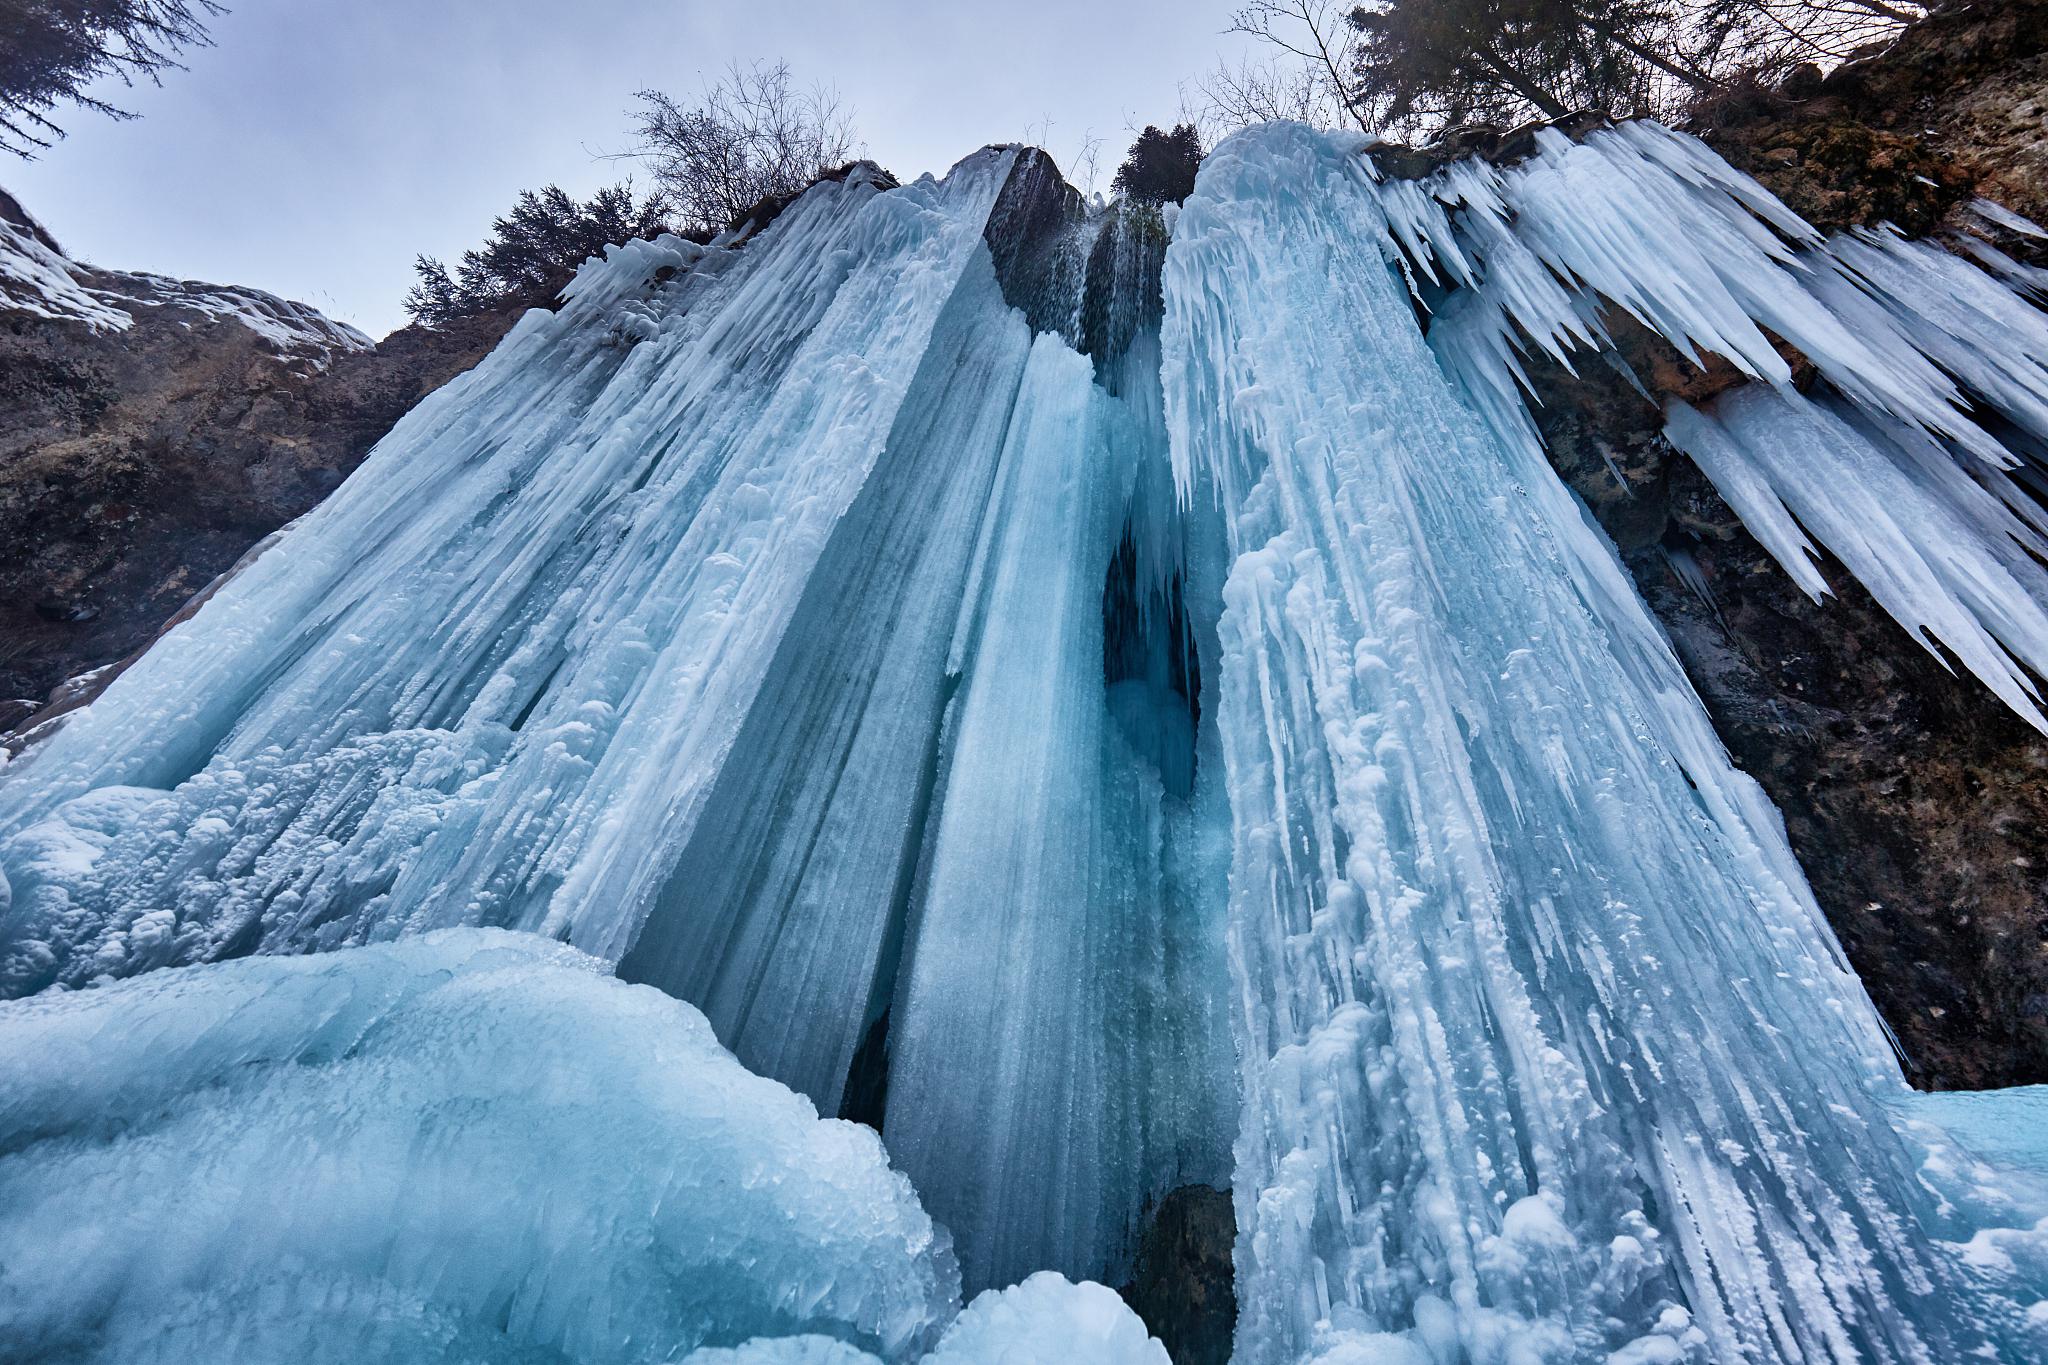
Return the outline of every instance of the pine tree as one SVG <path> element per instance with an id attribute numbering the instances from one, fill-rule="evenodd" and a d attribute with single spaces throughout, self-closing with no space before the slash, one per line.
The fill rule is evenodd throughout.
<path id="1" fill-rule="evenodd" d="M 601 189 L 589 200 L 580 204 L 557 185 L 522 192 L 510 213 L 495 220 L 486 245 L 466 252 L 453 275 L 442 262 L 421 254 L 414 266 L 419 279 L 405 301 L 408 311 L 419 323 L 436 328 L 460 317 L 517 306 L 540 306 L 550 303 L 584 259 L 602 254 L 604 247 L 665 232 L 669 203 L 660 192 L 638 201 L 629 181 Z"/>
<path id="2" fill-rule="evenodd" d="M 1128 151 L 1128 157 L 1115 174 L 1112 187 L 1134 200 L 1153 203 L 1180 202 L 1191 193 L 1203 153 L 1197 129 L 1183 122 L 1168 133 L 1148 124 Z"/>
<path id="3" fill-rule="evenodd" d="M 52 112 L 67 102 L 117 119 L 134 116 L 104 99 L 85 93 L 85 88 L 99 78 L 116 76 L 131 86 L 139 76 L 156 83 L 164 70 L 180 68 L 177 55 L 185 47 L 210 45 L 205 19 L 225 11 L 215 0 L 0 0 L 0 148 L 28 159 L 64 135 Z"/>
<path id="4" fill-rule="evenodd" d="M 1670 90 L 1688 96 L 1717 88 L 1718 82 L 1687 59 L 1678 40 L 1689 13 L 1677 0 L 1381 0 L 1355 9 L 1350 19 L 1360 36 L 1354 59 L 1357 101 L 1391 126 L 1406 128 L 1477 120 L 1511 121 L 1534 114 L 1557 119 L 1576 108 L 1599 107 L 1619 113 L 1650 112 L 1673 102 Z"/>

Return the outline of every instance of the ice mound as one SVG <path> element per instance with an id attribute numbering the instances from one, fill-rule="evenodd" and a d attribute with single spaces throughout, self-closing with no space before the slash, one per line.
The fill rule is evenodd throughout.
<path id="1" fill-rule="evenodd" d="M 878 1358 L 830 1337 L 808 1334 L 791 1338 L 759 1338 L 737 1347 L 706 1347 L 686 1357 L 685 1365 L 866 1365 Z"/>
<path id="2" fill-rule="evenodd" d="M 1095 1282 L 1076 1283 L 1047 1270 L 1009 1288 L 986 1290 L 975 1298 L 948 1329 L 935 1351 L 924 1358 L 924 1365 L 1171 1365 L 1166 1351 L 1114 1292 Z M 707 1348 L 691 1355 L 685 1365 L 863 1365 L 876 1359 L 830 1338 L 810 1335 L 796 1338 L 758 1339 L 734 1349 Z"/>
<path id="3" fill-rule="evenodd" d="M 1055 1272 L 1039 1272 L 1016 1286 L 980 1293 L 945 1333 L 936 1351 L 926 1358 L 927 1365 L 1098 1365 L 1171 1365 L 1165 1350 L 1110 1289 L 1095 1283 L 1074 1284 Z"/>
<path id="4" fill-rule="evenodd" d="M 947 1234 L 929 1219 L 869 1128 L 819 1119 L 808 1100 L 739 1066 L 693 1007 L 606 976 L 595 960 L 532 934 L 457 929 L 323 956 L 242 959 L 0 1006 L 0 1359 L 88 1361 L 658 1361 L 759 1336 L 829 1335 L 897 1359 L 929 1347 L 958 1307 L 958 1275 Z M 739 1359 L 830 1362 L 862 1357 L 823 1346 Z"/>

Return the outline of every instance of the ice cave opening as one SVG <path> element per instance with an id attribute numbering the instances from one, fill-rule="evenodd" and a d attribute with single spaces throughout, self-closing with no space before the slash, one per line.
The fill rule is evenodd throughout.
<path id="1" fill-rule="evenodd" d="M 1201 724 L 1201 670 L 1183 574 L 1176 569 L 1162 590 L 1153 585 L 1139 586 L 1137 546 L 1128 525 L 1119 541 L 1103 589 L 1104 644 L 1103 670 L 1110 708 L 1124 739 L 1159 772 L 1167 795 L 1184 801 L 1193 794 L 1197 756 L 1196 736 Z"/>

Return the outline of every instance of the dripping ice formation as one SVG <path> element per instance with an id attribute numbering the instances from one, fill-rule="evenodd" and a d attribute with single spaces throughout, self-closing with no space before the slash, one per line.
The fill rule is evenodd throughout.
<path id="1" fill-rule="evenodd" d="M 1613 561 L 1584 516 L 1489 433 L 1411 323 L 1405 291 L 1372 246 L 1388 239 L 1387 208 L 1361 161 L 1329 141 L 1278 128 L 1219 148 L 1180 218 L 1165 273 L 1167 393 L 1182 486 L 1211 486 L 1228 519 L 1233 563 L 1222 620 L 1226 756 L 1233 793 L 1232 946 L 1243 992 L 1244 1113 L 1238 1145 L 1240 1348 L 1254 1359 L 1287 1359 L 1406 1327 L 1417 1352 L 1449 1339 L 1477 1359 L 1961 1359 L 1978 1350 L 2028 1351 L 2027 1305 L 1984 1292 L 1947 1243 L 1969 1236 L 1967 1216 L 1921 1180 L 1928 1152 L 1897 1131 L 1886 1105 L 1905 1091 L 1878 1021 L 1819 916 L 1758 789 L 1730 767 L 1637 598 L 1611 590 Z"/>
<path id="2" fill-rule="evenodd" d="M 1039 1269 L 1108 1276 L 1127 1260 L 1142 1210 L 1180 1184 L 1228 1185 L 1231 1108 L 1219 850 L 1189 828 L 1220 787 L 1167 794 L 1155 763 L 1120 735 L 1106 703 L 1104 591 L 1142 462 L 1166 470 L 1153 300 L 1134 393 L 1115 398 L 1060 338 L 1039 338 L 1004 298 L 984 232 L 1008 185 L 1042 182 L 1044 157 L 991 148 L 935 180 L 888 191 L 865 173 L 819 185 L 744 250 L 635 242 L 578 277 L 560 314 L 530 313 L 486 363 L 411 413 L 365 463 L 372 472 L 310 514 L 206 604 L 207 627 L 170 636 L 111 694 L 27 754 L 0 795 L 11 897 L 0 974 L 12 995 L 247 953 L 324 951 L 449 926 L 505 926 L 563 940 L 700 1007 L 741 1061 L 834 1111 L 879 1122 L 930 1212 L 952 1229 L 969 1290 L 1010 1284 Z"/>
<path id="3" fill-rule="evenodd" d="M 1673 438 L 1809 591 L 1821 547 L 2037 725 L 2048 599 L 2030 490 L 2048 456 L 2048 327 L 2017 293 L 2027 279 L 1882 232 L 1825 240 L 1710 151 L 1650 123 L 1545 134 L 1524 163 L 1460 162 L 1423 181 L 1383 179 L 1359 140 L 1275 124 L 1227 142 L 1180 211 L 1086 212 L 1040 153 L 996 147 L 896 189 L 864 170 L 814 187 L 743 245 L 634 242 L 584 267 L 562 308 L 527 316 L 482 366 L 425 401 L 330 500 L 279 537 L 88 707 L 39 736 L 0 777 L 0 1101 L 28 1095 L 0 1146 L 0 1182 L 29 1194 L 0 1222 L 0 1342 L 181 1340 L 261 1356 L 278 1342 L 397 1342 L 436 1360 L 514 1345 L 588 1360 L 1158 1359 L 1107 1290 L 1036 1273 L 1120 1283 L 1148 1209 L 1187 1184 L 1232 1189 L 1237 1226 L 1237 1360 L 1947 1361 L 2048 1356 L 2048 1203 L 2025 1151 L 1971 1154 L 1968 1141 L 2034 1097 L 1916 1103 L 1775 814 L 1729 762 L 1658 627 L 1585 511 L 1549 468 L 1524 399 L 1519 353 L 1613 357 L 1603 306 L 1753 380 L 1707 410 L 1673 406 Z M 233 1220 L 153 1238 L 146 1219 L 189 1222 L 176 1199 L 137 1204 L 136 1167 L 242 1186 L 295 1180 L 323 1106 L 372 1112 L 375 1176 L 437 1202 L 347 1241 L 285 1284 L 251 1261 L 207 1284 Z M 533 1261 L 464 1251 L 465 1134 L 603 1227 L 576 1235 L 545 1221 Z M 661 1114 L 706 1114 L 787 1235 L 759 1252 L 715 1165 L 659 1153 Z M 675 1249 L 737 1278 L 728 1316 L 690 1318 L 647 1264 Z M 133 1243 L 74 1243 L 46 1286 L 22 1277 L 37 1240 L 140 1207 Z M 127 1257 L 157 1257 L 162 1293 L 125 1318 L 85 1300 Z M 549 1113 L 551 1068 L 608 1067 L 573 1133 Z M 594 1129 L 628 1179 L 577 1195 Z M 547 1258 L 580 1234 L 610 1275 Z M 519 1064 L 522 1034 L 548 1033 L 538 1072 Z M 1802 392 L 1774 336 L 1813 362 Z"/>

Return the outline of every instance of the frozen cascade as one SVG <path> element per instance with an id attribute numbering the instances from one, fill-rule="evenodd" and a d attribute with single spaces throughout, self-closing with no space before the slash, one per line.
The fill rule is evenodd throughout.
<path id="1" fill-rule="evenodd" d="M 1714 743 L 1638 599 L 1607 589 L 1614 560 L 1575 504 L 1473 416 L 1413 324 L 1385 196 L 1348 139 L 1275 126 L 1234 137 L 1206 161 L 1166 259 L 1166 388 L 1178 476 L 1192 498 L 1221 504 L 1235 560 L 1223 595 L 1221 720 L 1235 829 L 1230 901 L 1245 1105 L 1238 1141 L 1239 1359 L 1448 1360 L 1945 1360 L 2039 1356 L 2041 1265 L 1966 1258 L 1957 1246 L 1987 1220 L 2029 1224 L 2041 1214 L 1950 1170 L 1938 1137 L 1899 1129 L 1891 1108 L 1908 1094 L 1879 1023 L 1794 869 L 1773 813 Z M 1626 225 L 1594 220 L 1583 231 L 1627 240 Z"/>
<path id="2" fill-rule="evenodd" d="M 2039 1096 L 1914 1100 L 1756 785 L 1735 772 L 1624 568 L 1546 461 L 1521 393 L 1521 348 L 1611 359 L 1610 308 L 1753 379 L 1670 429 L 1808 588 L 1822 547 L 2028 715 L 2048 644 L 2039 471 L 2048 452 L 2048 330 L 1996 273 L 1881 230 L 1826 241 L 1695 142 L 1638 122 L 1539 143 L 1521 166 L 1456 163 L 1423 182 L 1380 179 L 1358 140 L 1276 125 L 1227 142 L 1181 212 L 1083 205 L 1042 152 L 995 147 L 899 190 L 863 169 L 812 188 L 742 246 L 636 242 L 584 267 L 559 313 L 527 316 L 487 361 L 411 413 L 341 490 L 0 776 L 0 996 L 0 1033 L 72 1040 L 9 1053 L 26 1108 L 70 1126 L 0 1144 L 0 1177 L 24 1193 L 0 1222 L 0 1330 L 277 1355 L 321 1322 L 334 1343 L 432 1356 L 790 1362 L 930 1358 L 1157 1362 L 1158 1350 L 1092 1278 L 1121 1282 L 1145 1213 L 1180 1185 L 1234 1188 L 1240 1361 L 1430 1362 L 2038 1359 L 2048 1348 L 2042 1192 L 1954 1145 L 2038 1109 Z M 231 1210 L 150 1251 L 209 1186 L 294 1189 L 308 1164 L 386 1156 L 395 1230 L 307 1200 L 291 1277 L 274 1277 Z M 143 1193 L 125 1247 L 180 1279 L 125 1317 L 90 1296 L 115 1272 L 80 1240 L 25 1299 L 12 1250 Z M 469 1141 L 520 1191 L 618 1172 L 570 1199 L 487 1203 L 490 1257 L 461 1254 Z M 671 1241 L 729 1292 L 678 1329 Z M 755 1165 L 682 1167 L 659 1130 L 681 1106 L 711 1150 Z M 556 1071 L 601 1055 L 595 1079 L 506 1094 L 529 1045 Z M 357 1145 L 321 1145 L 324 1070 Z M 1821 376 L 1795 387 L 1788 345 Z"/>
<path id="3" fill-rule="evenodd" d="M 1120 213 L 1074 216 L 1051 195 L 1055 265 L 1036 295 L 1078 340 L 1087 316 L 1104 371 L 1009 303 L 1025 268 L 990 251 L 996 222 L 1042 214 L 1055 177 L 1042 154 L 991 148 L 938 181 L 887 192 L 865 174 L 815 187 L 743 250 L 637 242 L 580 275 L 561 314 L 529 316 L 483 367 L 408 418 L 342 492 L 226 586 L 193 623 L 27 756 L 0 797 L 12 899 L 1 944 L 10 994 L 242 953 L 323 950 L 454 924 L 508 925 L 564 939 L 701 1008 L 745 1065 L 880 1128 L 932 1211 L 954 1230 L 969 1291 L 1051 1268 L 1079 1277 L 1126 1274 L 1140 1215 L 1180 1184 L 1228 1185 L 1232 1090 L 1221 918 L 1227 848 L 1220 781 L 1197 787 L 1190 663 L 1110 677 L 1109 602 L 1137 601 L 1134 653 L 1169 620 L 1146 606 L 1184 571 L 1164 537 L 1177 534 L 1158 375 L 1158 224 L 1095 270 L 1094 235 L 1125 242 Z M 1123 586 L 1111 571 L 1123 543 L 1139 546 Z"/>
<path id="4" fill-rule="evenodd" d="M 561 314 L 528 314 L 489 361 L 409 414 L 346 487 L 217 594 L 194 629 L 174 632 L 97 705 L 29 755 L 30 776 L 0 791 L 0 832 L 18 836 L 4 978 L 13 991 L 240 951 L 317 949 L 456 922 L 534 928 L 614 959 L 630 942 L 667 868 L 646 851 L 671 847 L 693 822 L 826 537 L 875 459 L 949 295 L 981 248 L 980 231 L 1012 157 L 1006 152 L 972 157 L 947 180 L 885 194 L 858 176 L 804 195 L 756 250 L 704 253 L 671 239 L 625 247 L 607 269 L 585 272 Z M 88 870 L 62 851 L 80 840 L 105 844 Z M 116 828 L 101 822 L 117 789 L 124 809 Z M 94 813 L 58 808 L 86 792 Z"/>
<path id="5" fill-rule="evenodd" d="M 1104 1217 L 1128 1219 L 1139 1202 L 1112 1189 L 1139 1171 L 1152 1198 L 1188 1181 L 1227 1184 L 1219 1137 L 1228 1120 L 1202 1097 L 1205 1049 L 1225 1036 L 1196 1011 L 1184 1036 L 1170 1029 L 1186 1002 L 1221 997 L 1184 930 L 1197 908 L 1182 896 L 1162 776 L 1131 749 L 1105 703 L 1102 595 L 1142 440 L 1128 409 L 1093 384 L 1090 361 L 1046 333 L 1033 349 L 1006 452 L 987 571 L 975 603 L 974 663 L 965 685 L 925 895 L 896 1027 L 885 1134 L 935 1214 L 958 1234 L 968 1284 L 1006 1283 L 1038 1263 L 1102 1270 L 1089 1248 L 1127 1245 L 1128 1226 L 1102 1226 Z M 1162 1065 L 1152 1050 L 1194 1062 L 1178 1086 L 1145 1083 Z M 1050 1144 L 1044 1115 L 1082 1117 Z M 1040 1205 L 1045 1217 L 1024 1223 L 1015 1210 Z"/>

